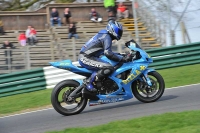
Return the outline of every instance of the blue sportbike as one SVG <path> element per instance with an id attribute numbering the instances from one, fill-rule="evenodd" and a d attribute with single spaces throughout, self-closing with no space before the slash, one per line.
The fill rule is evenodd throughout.
<path id="1" fill-rule="evenodd" d="M 108 62 L 114 66 L 115 70 L 110 76 L 100 81 L 93 82 L 94 86 L 97 90 L 93 96 L 83 92 L 86 86 L 86 80 L 92 75 L 92 71 L 82 67 L 73 65 L 70 60 L 65 60 L 57 62 L 50 62 L 51 65 L 58 68 L 67 70 L 72 72 L 86 77 L 85 79 L 81 80 L 74 79 L 66 80 L 59 82 L 54 88 L 52 92 L 51 99 L 52 104 L 55 110 L 59 113 L 63 115 L 72 115 L 77 114 L 83 111 L 87 104 L 87 103 L 92 106 L 117 102 L 128 100 L 134 97 L 138 99 L 139 101 L 147 103 L 156 101 L 163 95 L 165 88 L 165 83 L 161 75 L 153 69 L 149 68 L 148 69 L 148 65 L 153 62 L 152 58 L 133 40 L 131 40 L 124 45 L 130 49 L 129 54 L 120 54 L 120 56 L 132 56 L 132 61 L 126 63 L 118 62 L 113 61 L 108 59 L 105 55 L 100 58 Z"/>

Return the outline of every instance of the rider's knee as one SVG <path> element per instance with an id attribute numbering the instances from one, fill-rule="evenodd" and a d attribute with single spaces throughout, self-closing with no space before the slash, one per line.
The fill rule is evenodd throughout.
<path id="1" fill-rule="evenodd" d="M 110 65 L 109 66 L 105 66 L 102 70 L 105 72 L 103 73 L 107 75 L 108 73 L 108 75 L 112 73 L 114 71 L 114 67 Z"/>
<path id="2" fill-rule="evenodd" d="M 110 75 L 114 70 L 114 67 L 110 66 L 105 66 L 107 67 L 104 67 L 100 70 L 97 72 L 97 76 L 99 80 L 101 80 L 106 77 Z"/>

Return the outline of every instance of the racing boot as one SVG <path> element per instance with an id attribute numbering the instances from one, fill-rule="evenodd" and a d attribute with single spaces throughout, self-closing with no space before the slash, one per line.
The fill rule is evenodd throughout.
<path id="1" fill-rule="evenodd" d="M 97 73 L 95 72 L 94 71 L 88 81 L 86 81 L 86 86 L 83 90 L 82 92 L 83 96 L 89 99 L 94 100 L 99 100 L 99 99 L 96 95 L 97 90 L 94 88 L 93 83 L 95 80 Z"/>
<path id="2" fill-rule="evenodd" d="M 88 80 L 86 86 L 88 90 L 92 92 L 96 92 L 97 90 L 94 88 L 93 83 L 95 80 L 97 73 L 95 72 L 94 71 L 89 79 L 89 82 Z"/>

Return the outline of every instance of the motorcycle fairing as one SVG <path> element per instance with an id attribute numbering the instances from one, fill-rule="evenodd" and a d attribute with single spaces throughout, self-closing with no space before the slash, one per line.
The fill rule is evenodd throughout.
<path id="1" fill-rule="evenodd" d="M 54 62 L 50 62 L 51 65 L 57 68 L 68 70 L 72 72 L 83 76 L 87 76 L 87 77 L 91 75 L 92 71 L 82 67 L 78 67 L 72 64 L 71 60 L 61 60 L 63 61 Z"/>
<path id="2" fill-rule="evenodd" d="M 116 91 L 112 93 L 105 95 L 97 95 L 98 98 L 99 96 L 99 100 L 90 100 L 88 104 L 90 105 L 88 106 L 93 106 L 101 104 L 105 104 L 109 103 L 118 102 L 126 100 L 133 98 L 132 90 L 130 89 L 132 85 L 132 83 L 136 80 L 140 78 L 140 76 L 139 75 L 149 70 L 146 69 L 147 65 L 148 64 L 144 65 L 144 63 L 137 63 L 133 66 L 128 63 L 127 63 L 125 64 L 114 72 L 109 78 L 113 80 L 118 85 L 119 89 Z M 123 80 L 116 77 L 119 74 L 130 69 L 131 69 L 131 71 L 130 75 L 135 75 L 135 78 L 130 80 L 129 82 L 125 83 L 124 84 Z M 140 69 L 140 73 L 138 75 L 137 73 Z M 143 66 L 142 70 L 141 67 L 141 66 Z M 129 78 L 128 76 L 127 80 Z"/>

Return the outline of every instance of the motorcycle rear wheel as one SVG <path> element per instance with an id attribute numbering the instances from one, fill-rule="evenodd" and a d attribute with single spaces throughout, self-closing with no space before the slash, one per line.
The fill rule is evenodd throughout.
<path id="1" fill-rule="evenodd" d="M 55 110 L 59 113 L 66 116 L 71 115 L 77 114 L 83 111 L 87 104 L 87 99 L 82 97 L 81 91 L 80 93 L 80 97 L 77 98 L 69 101 L 67 96 L 69 96 L 72 92 L 74 90 L 80 85 L 80 83 L 74 80 L 64 80 L 57 84 L 54 88 L 51 95 L 51 102 Z"/>
<path id="2" fill-rule="evenodd" d="M 165 89 L 165 83 L 163 78 L 162 77 L 158 72 L 155 71 L 153 72 L 148 73 L 148 77 L 150 78 L 152 85 L 150 88 L 145 87 L 146 83 L 142 82 L 138 80 L 132 83 L 132 92 L 135 97 L 140 101 L 146 103 L 154 102 L 158 100 L 163 94 Z"/>

